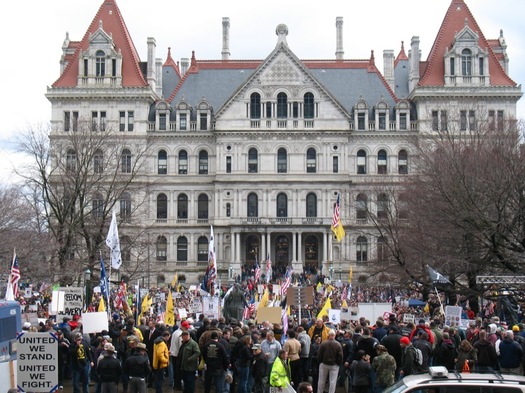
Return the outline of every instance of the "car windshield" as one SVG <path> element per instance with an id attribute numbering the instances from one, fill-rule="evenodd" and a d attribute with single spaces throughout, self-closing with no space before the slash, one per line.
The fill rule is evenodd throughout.
<path id="1" fill-rule="evenodd" d="M 383 393 L 395 393 L 404 392 L 408 387 L 403 381 L 402 379 L 398 381 L 393 385 L 384 390 Z"/>

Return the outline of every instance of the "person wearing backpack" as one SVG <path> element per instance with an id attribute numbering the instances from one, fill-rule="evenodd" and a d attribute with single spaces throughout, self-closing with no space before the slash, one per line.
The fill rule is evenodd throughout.
<path id="1" fill-rule="evenodd" d="M 420 331 L 413 342 L 413 346 L 421 351 L 422 358 L 420 363 L 418 360 L 418 372 L 427 372 L 431 363 L 431 359 L 433 355 L 433 349 L 431 345 L 428 340 L 428 334 L 424 331 Z"/>
<path id="2" fill-rule="evenodd" d="M 401 379 L 409 375 L 415 374 L 417 371 L 417 355 L 415 349 L 410 341 L 408 337 L 404 336 L 400 338 L 400 345 L 402 349 L 401 364 L 399 374 L 399 378 Z"/>

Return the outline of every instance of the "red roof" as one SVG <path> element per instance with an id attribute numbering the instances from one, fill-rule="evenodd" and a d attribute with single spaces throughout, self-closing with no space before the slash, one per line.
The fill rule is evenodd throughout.
<path id="1" fill-rule="evenodd" d="M 516 86 L 516 84 L 505 72 L 498 61 L 494 53 L 490 44 L 484 36 L 475 19 L 466 5 L 463 0 L 452 0 L 441 26 L 435 41 L 427 59 L 427 66 L 422 73 L 420 68 L 421 78 L 419 84 L 421 86 L 444 86 L 444 55 L 447 48 L 451 48 L 454 40 L 455 34 L 461 31 L 465 26 L 466 19 L 469 27 L 479 35 L 478 46 L 484 50 L 488 47 L 489 57 L 490 81 L 491 85 L 506 86 Z"/>
<path id="2" fill-rule="evenodd" d="M 121 50 L 122 56 L 122 87 L 138 87 L 147 86 L 147 83 L 139 67 L 140 59 L 137 52 L 123 18 L 117 5 L 115 0 L 104 0 L 80 43 L 76 42 L 71 42 L 70 47 L 76 46 L 74 55 L 69 60 L 68 65 L 60 77 L 52 86 L 55 87 L 73 87 L 77 86 L 77 80 L 79 73 L 79 63 L 78 58 L 81 50 L 86 51 L 89 46 L 89 36 L 97 31 L 101 22 L 104 31 L 112 36 L 113 42 L 117 51 Z"/>

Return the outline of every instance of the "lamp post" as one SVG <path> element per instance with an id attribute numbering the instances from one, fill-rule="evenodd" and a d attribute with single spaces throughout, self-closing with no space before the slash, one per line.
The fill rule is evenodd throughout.
<path id="1" fill-rule="evenodd" d="M 233 279 L 234 272 L 234 268 L 231 266 L 229 267 L 228 268 L 228 276 L 229 280 Z"/>
<path id="2" fill-rule="evenodd" d="M 334 269 L 333 265 L 330 265 L 329 269 L 329 273 L 330 279 L 331 280 L 333 279 Z"/>
<path id="3" fill-rule="evenodd" d="M 90 289 L 91 277 L 92 273 L 90 269 L 88 267 L 84 272 L 85 302 L 85 308 L 86 312 L 90 303 Z"/>
<path id="4" fill-rule="evenodd" d="M 342 278 L 342 267 L 340 263 L 339 270 L 339 277 L 340 275 L 339 279 L 341 282 Z"/>

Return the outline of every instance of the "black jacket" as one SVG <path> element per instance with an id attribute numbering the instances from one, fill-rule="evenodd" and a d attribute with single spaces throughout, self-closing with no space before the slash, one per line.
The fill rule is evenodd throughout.
<path id="1" fill-rule="evenodd" d="M 139 353 L 134 353 L 126 359 L 124 366 L 124 373 L 130 377 L 136 377 L 145 378 L 151 373 L 151 368 L 148 357 Z"/>
<path id="2" fill-rule="evenodd" d="M 252 376 L 256 382 L 261 381 L 263 378 L 268 377 L 269 372 L 268 367 L 268 361 L 265 354 L 261 352 L 257 355 L 254 356 L 251 371 Z"/>
<path id="3" fill-rule="evenodd" d="M 225 349 L 224 346 L 217 341 L 213 339 L 204 346 L 202 354 L 207 367 L 207 371 L 214 372 L 220 372 L 226 370 L 229 364 L 229 358 Z"/>
<path id="4" fill-rule="evenodd" d="M 120 379 L 122 372 L 122 368 L 119 360 L 118 360 L 113 356 L 105 356 L 98 362 L 97 369 L 97 373 L 99 376 L 101 382 L 114 382 L 118 383 Z"/>

